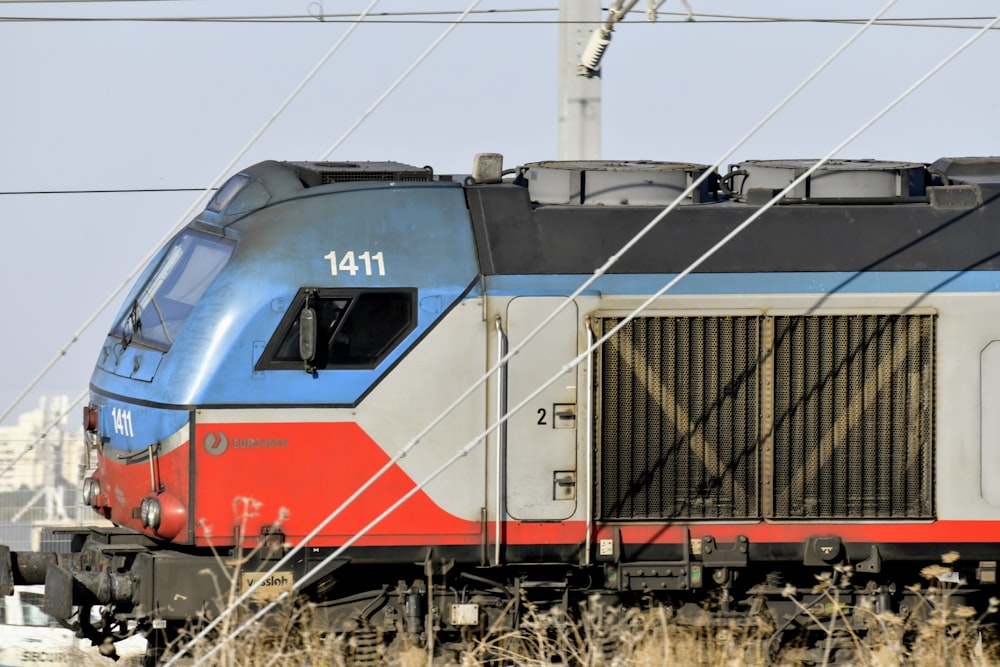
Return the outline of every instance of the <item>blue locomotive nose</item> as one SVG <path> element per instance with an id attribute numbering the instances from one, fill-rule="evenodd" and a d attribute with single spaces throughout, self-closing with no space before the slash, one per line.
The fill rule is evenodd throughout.
<path id="1" fill-rule="evenodd" d="M 160 252 L 126 300 L 102 349 L 92 383 L 102 393 L 166 407 L 228 405 L 265 404 L 312 404 L 321 393 L 325 404 L 352 405 L 477 282 L 479 272 L 463 189 L 458 183 L 437 179 L 430 170 L 393 163 L 265 163 L 251 167 L 227 182 L 197 219 Z M 301 348 L 303 312 L 318 318 L 313 350 L 304 356 Z M 310 367 L 321 370 L 350 369 L 355 373 L 290 373 Z"/>

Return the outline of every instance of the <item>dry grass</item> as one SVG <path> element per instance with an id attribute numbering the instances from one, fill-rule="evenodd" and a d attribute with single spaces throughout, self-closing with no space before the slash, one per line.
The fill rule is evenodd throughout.
<path id="1" fill-rule="evenodd" d="M 738 667 L 763 665 L 853 665 L 864 667 L 1000 667 L 1000 653 L 992 627 L 987 622 L 1000 603 L 991 599 L 986 609 L 978 610 L 952 599 L 960 584 L 946 564 L 924 568 L 925 582 L 908 588 L 917 604 L 904 615 L 877 611 L 866 601 L 854 607 L 840 602 L 850 585 L 850 571 L 842 568 L 817 578 L 816 586 L 807 592 L 786 587 L 785 596 L 793 601 L 801 619 L 812 620 L 812 631 L 807 645 L 802 637 L 788 633 L 775 643 L 775 624 L 762 615 L 747 622 L 721 621 L 719 616 L 706 611 L 702 623 L 681 625 L 666 606 L 654 606 L 644 609 L 622 609 L 601 605 L 596 597 L 571 619 L 561 609 L 540 609 L 526 602 L 522 625 L 517 631 L 493 629 L 455 649 L 453 645 L 430 661 L 426 649 L 398 640 L 380 656 L 385 665 L 395 667 L 497 667 L 504 665 L 539 667 L 574 665 L 581 667 L 660 667 L 664 665 L 684 665 Z M 266 623 L 227 645 L 201 664 L 230 667 L 281 665 L 285 667 L 347 667 L 352 638 L 324 633 L 311 622 L 308 605 L 276 612 Z M 196 662 L 217 644 L 218 639 L 198 645 L 192 653 Z"/>
<path id="2" fill-rule="evenodd" d="M 523 599 L 521 622 L 517 629 L 489 628 L 481 636 L 436 652 L 432 661 L 426 649 L 398 636 L 387 648 L 381 644 L 360 646 L 358 637 L 332 633 L 314 622 L 310 604 L 282 605 L 250 630 L 226 641 L 252 614 L 244 608 L 224 619 L 210 636 L 194 645 L 184 663 L 218 667 L 351 667 L 350 655 L 367 654 L 388 667 L 552 667 L 570 664 L 577 667 L 661 667 L 667 665 L 730 667 L 825 665 L 860 667 L 1000 667 L 1000 639 L 990 621 L 1000 606 L 1000 600 L 991 597 L 981 610 L 968 606 L 960 594 L 965 583 L 951 567 L 959 555 L 952 552 L 921 572 L 922 582 L 907 587 L 908 608 L 898 613 L 878 611 L 872 595 L 856 595 L 851 567 L 836 567 L 819 575 L 809 591 L 787 586 L 781 594 L 796 613 L 777 620 L 766 613 L 736 617 L 705 609 L 693 622 L 680 623 L 670 608 L 652 603 L 643 608 L 608 607 L 597 595 L 579 605 L 572 615 L 560 608 L 540 608 Z M 228 563 L 236 566 L 231 580 L 215 582 L 222 599 L 238 598 L 240 566 L 248 560 L 241 558 Z M 186 645 L 192 633 L 177 639 L 177 645 Z"/>

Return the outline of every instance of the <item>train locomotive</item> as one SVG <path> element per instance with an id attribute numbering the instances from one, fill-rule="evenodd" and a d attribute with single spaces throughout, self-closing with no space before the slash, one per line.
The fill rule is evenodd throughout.
<path id="1" fill-rule="evenodd" d="M 231 177 L 199 215 L 159 251 L 125 301 L 98 356 L 82 421 L 96 468 L 83 482 L 84 501 L 114 526 L 64 530 L 70 550 L 14 553 L 0 548 L 0 588 L 44 581 L 49 611 L 101 644 L 135 626 L 149 633 L 148 664 L 155 664 L 174 631 L 225 606 L 221 580 L 247 588 L 296 544 L 304 547 L 257 590 L 272 596 L 309 577 L 301 590 L 334 631 L 352 633 L 353 664 L 378 664 L 385 644 L 404 636 L 421 642 L 520 623 L 521 599 L 569 608 L 592 596 L 621 605 L 653 600 L 683 613 L 712 598 L 733 615 L 796 615 L 784 584 L 810 587 L 819 573 L 847 564 L 855 572 L 844 602 L 868 599 L 877 610 L 904 612 L 920 569 L 950 553 L 964 600 L 995 596 L 1000 544 L 1000 310 L 1000 158 L 946 158 L 930 164 L 856 160 L 830 161 L 640 313 L 636 308 L 807 169 L 811 161 L 746 161 L 687 188 L 707 170 L 704 165 L 640 161 L 537 162 L 503 173 L 498 155 L 479 155 L 472 176 L 450 176 L 395 162 L 262 162 Z M 671 202 L 678 206 L 614 263 L 608 260 Z M 344 511 L 312 536 L 313 528 L 385 468 Z M 434 419 L 440 420 L 401 457 L 395 456 Z M 468 443 L 477 443 L 445 470 L 438 467 Z M 341 556 L 317 569 L 326 557 L 349 542 Z M 410 493 L 383 521 L 370 522 Z"/>

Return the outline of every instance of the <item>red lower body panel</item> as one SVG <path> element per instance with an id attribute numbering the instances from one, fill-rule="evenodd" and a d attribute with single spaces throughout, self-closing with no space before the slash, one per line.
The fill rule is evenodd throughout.
<path id="1" fill-rule="evenodd" d="M 253 539 L 266 527 L 278 526 L 283 535 L 293 543 L 313 530 L 389 462 L 388 454 L 355 423 L 349 422 L 325 423 L 284 423 L 212 424 L 198 425 L 195 432 L 194 467 L 196 543 L 231 543 L 237 530 Z M 431 543 L 456 544 L 478 544 L 483 528 L 479 521 L 462 519 L 443 510 L 421 489 L 356 542 L 360 546 L 418 545 Z M 341 544 L 358 533 L 417 485 L 400 467 L 393 465 L 311 541 L 316 547 Z"/>
<path id="2" fill-rule="evenodd" d="M 151 495 L 154 484 L 183 503 L 188 511 L 188 530 L 181 531 L 173 541 L 220 547 L 233 546 L 239 534 L 245 536 L 244 546 L 254 547 L 263 531 L 278 530 L 292 545 L 307 535 L 390 461 L 387 453 L 354 422 L 289 423 L 229 423 L 198 424 L 192 449 L 190 442 L 155 457 L 152 472 L 148 459 L 127 463 L 108 457 L 101 458 L 99 475 L 114 523 L 142 530 L 136 511 L 143 496 Z M 740 534 L 754 544 L 802 543 L 810 537 L 835 536 L 846 542 L 913 544 L 1000 543 L 1000 521 L 933 521 L 929 522 L 697 523 L 593 525 L 591 544 L 610 539 L 626 544 L 676 544 L 710 535 L 720 544 L 734 542 Z M 481 545 L 484 539 L 493 542 L 495 525 L 448 513 L 422 490 L 415 492 L 385 519 L 368 526 L 417 485 L 398 465 L 393 465 L 311 540 L 315 547 L 340 546 L 367 527 L 357 546 Z M 582 545 L 586 540 L 586 523 L 579 521 L 543 522 L 506 522 L 502 539 L 508 545 Z M 480 508 L 470 508 L 470 515 L 478 515 Z"/>

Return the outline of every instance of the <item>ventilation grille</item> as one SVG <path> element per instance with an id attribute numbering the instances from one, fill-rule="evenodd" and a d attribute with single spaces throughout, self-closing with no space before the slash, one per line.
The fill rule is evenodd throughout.
<path id="1" fill-rule="evenodd" d="M 759 317 L 693 318 L 639 318 L 631 321 L 603 345 L 598 356 L 598 402 L 600 418 L 597 432 L 599 495 L 599 515 L 601 519 L 748 518 L 759 515 L 757 472 L 758 429 Z M 618 325 L 620 318 L 602 319 L 603 334 Z"/>
<path id="2" fill-rule="evenodd" d="M 875 316 L 775 317 L 774 322 L 774 518 L 807 518 L 932 518 L 932 458 L 934 399 L 934 316 Z"/>
<path id="3" fill-rule="evenodd" d="M 425 182 L 434 180 L 433 170 L 429 167 L 418 167 L 396 162 L 291 162 L 286 163 L 293 168 L 299 178 L 306 187 L 314 187 L 333 183 L 374 181 L 387 182 Z"/>
<path id="4" fill-rule="evenodd" d="M 909 519 L 933 517 L 934 315 L 840 315 L 776 317 L 650 317 L 631 320 L 596 352 L 595 421 L 597 519 L 605 520 L 688 519 Z M 622 321 L 619 317 L 598 320 L 602 336 Z"/>

